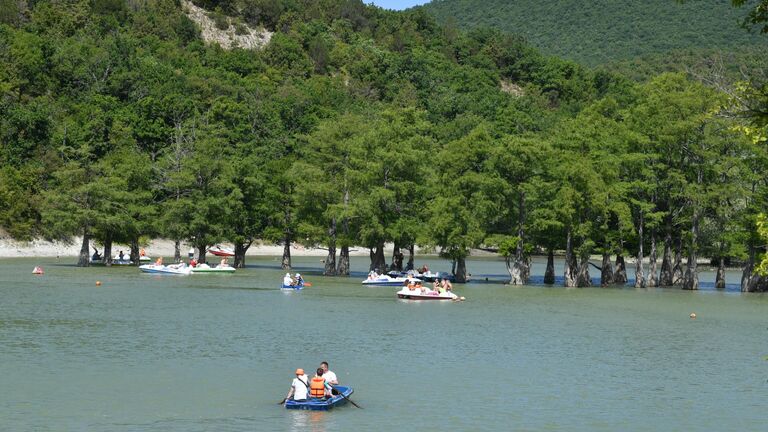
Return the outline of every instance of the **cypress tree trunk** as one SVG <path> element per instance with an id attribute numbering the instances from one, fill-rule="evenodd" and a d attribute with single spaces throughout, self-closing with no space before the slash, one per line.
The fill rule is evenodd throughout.
<path id="1" fill-rule="evenodd" d="M 181 244 L 180 240 L 175 240 L 174 243 L 174 259 L 173 257 L 174 262 L 178 263 L 182 261 L 181 254 L 181 248 L 180 244 Z"/>
<path id="2" fill-rule="evenodd" d="M 112 247 L 113 243 L 111 234 L 108 232 L 104 244 L 104 250 L 103 261 L 107 267 L 112 265 Z"/>
<path id="3" fill-rule="evenodd" d="M 403 262 L 404 256 L 400 249 L 399 245 L 395 244 L 394 246 L 391 263 L 390 270 L 402 271 L 403 267 Z"/>
<path id="4" fill-rule="evenodd" d="M 544 283 L 550 285 L 555 283 L 554 257 L 553 249 L 550 248 L 548 251 L 546 267 L 544 277 Z"/>
<path id="5" fill-rule="evenodd" d="M 80 253 L 79 252 L 77 267 L 88 267 L 90 264 L 90 257 L 89 253 L 90 249 L 90 237 L 88 227 L 83 227 L 83 236 Z"/>
<path id="6" fill-rule="evenodd" d="M 609 252 L 607 250 L 602 253 L 601 279 L 601 286 L 605 287 L 614 283 L 614 273 L 613 266 L 611 261 Z"/>
<path id="7" fill-rule="evenodd" d="M 656 237 L 655 230 L 652 230 L 651 237 L 651 245 L 649 269 L 649 273 L 648 278 L 646 282 L 647 287 L 658 287 L 657 272 L 657 252 Z"/>
<path id="8" fill-rule="evenodd" d="M 592 286 L 591 278 L 589 272 L 589 255 L 581 258 L 577 278 L 577 287 L 588 287 Z"/>
<path id="9" fill-rule="evenodd" d="M 324 275 L 329 276 L 336 276 L 336 219 L 332 218 L 329 226 L 328 233 L 329 237 L 328 252 L 325 262 Z"/>
<path id="10" fill-rule="evenodd" d="M 206 263 L 207 244 L 203 242 L 193 242 L 193 243 L 195 247 L 198 251 L 198 260 L 197 258 L 198 263 Z M 202 236 L 197 236 L 198 239 Z"/>
<path id="11" fill-rule="evenodd" d="M 638 234 L 638 254 L 636 258 L 635 273 L 635 288 L 641 288 L 645 287 L 645 281 L 643 269 L 643 259 L 644 255 L 643 250 L 643 244 L 644 240 L 643 236 L 644 222 L 642 211 L 640 211 L 639 219 Z"/>
<path id="12" fill-rule="evenodd" d="M 527 259 L 524 255 L 524 245 L 525 233 L 524 226 L 526 217 L 525 196 L 525 192 L 519 194 L 518 203 L 518 239 L 514 256 L 511 264 L 508 256 L 506 260 L 507 269 L 510 275 L 510 285 L 523 285 L 528 282 L 530 270 Z"/>
<path id="13" fill-rule="evenodd" d="M 671 246 L 672 240 L 670 232 L 668 230 L 665 236 L 663 257 L 662 261 L 661 272 L 659 282 L 660 286 L 672 286 L 673 282 L 673 271 L 671 259 Z"/>
<path id="14" fill-rule="evenodd" d="M 461 256 L 456 259 L 456 265 L 455 274 L 454 274 L 456 282 L 461 283 L 465 283 L 467 280 L 467 274 L 465 257 Z"/>
<path id="15" fill-rule="evenodd" d="M 291 248 L 291 242 L 290 238 L 286 236 L 283 241 L 284 245 L 282 257 L 281 262 L 281 268 L 285 270 L 289 270 L 292 268 L 291 253 L 290 246 Z"/>
<path id="16" fill-rule="evenodd" d="M 577 287 L 577 265 L 576 258 L 573 253 L 571 229 L 569 228 L 567 232 L 566 245 L 566 251 L 564 267 L 564 287 Z"/>
<path id="17" fill-rule="evenodd" d="M 689 246 L 689 251 L 688 260 L 683 282 L 683 289 L 688 290 L 698 290 L 699 286 L 697 267 L 697 259 L 696 250 L 698 235 L 698 228 L 699 220 L 698 209 L 694 208 L 691 232 L 691 242 Z"/>
<path id="18" fill-rule="evenodd" d="M 675 259 L 672 274 L 672 286 L 678 286 L 682 285 L 683 281 L 682 260 L 682 235 L 680 235 L 677 240 L 675 251 Z"/>
<path id="19" fill-rule="evenodd" d="M 623 256 L 619 253 L 616 258 L 615 272 L 614 277 L 614 283 L 618 285 L 622 285 L 626 284 L 628 280 L 626 270 L 626 265 Z"/>
<path id="20" fill-rule="evenodd" d="M 408 249 L 409 251 L 409 256 L 408 261 L 406 266 L 406 270 L 414 270 L 415 250 L 415 245 L 411 244 Z"/>
<path id="21" fill-rule="evenodd" d="M 130 242 L 130 258 L 133 263 L 137 266 L 141 265 L 140 256 L 140 250 L 139 246 L 138 237 L 133 237 Z"/>
<path id="22" fill-rule="evenodd" d="M 724 289 L 726 284 L 725 275 L 725 258 L 722 256 L 720 256 L 718 262 L 718 268 L 716 274 L 715 287 L 718 289 Z"/>
<path id="23" fill-rule="evenodd" d="M 337 269 L 337 275 L 341 275 L 348 276 L 350 272 L 350 266 L 349 245 L 343 245 L 340 250 L 339 259 Z"/>
<path id="24" fill-rule="evenodd" d="M 387 268 L 386 262 L 384 254 L 384 242 L 382 241 L 370 250 L 370 257 L 371 261 L 370 266 L 370 270 L 376 271 L 376 272 L 381 274 L 386 272 Z"/>
<path id="25" fill-rule="evenodd" d="M 234 245 L 235 247 L 234 251 L 235 253 L 234 260 L 234 267 L 240 269 L 245 267 L 245 256 L 247 251 L 251 246 L 253 241 L 252 240 L 245 243 L 236 242 Z"/>
<path id="26" fill-rule="evenodd" d="M 750 292 L 750 281 L 754 268 L 755 255 L 755 251 L 754 247 L 750 243 L 748 254 L 748 258 L 746 262 L 742 273 L 741 284 L 741 292 Z"/>

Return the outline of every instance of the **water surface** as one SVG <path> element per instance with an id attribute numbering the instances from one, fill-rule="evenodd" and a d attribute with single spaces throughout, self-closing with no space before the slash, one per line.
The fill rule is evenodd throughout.
<path id="1" fill-rule="evenodd" d="M 353 258 L 354 278 L 322 278 L 320 258 L 298 258 L 293 261 L 314 286 L 301 292 L 278 291 L 282 273 L 278 258 L 249 258 L 249 268 L 232 275 L 161 276 L 141 274 L 134 268 L 75 268 L 63 259 L 0 259 L 0 429 L 16 431 L 195 431 L 490 430 L 551 431 L 764 430 L 768 417 L 764 402 L 768 387 L 768 295 L 737 293 L 738 274 L 730 274 L 729 290 L 716 291 L 707 283 L 701 292 L 686 292 L 676 289 L 513 287 L 503 285 L 504 265 L 496 259 L 470 261 L 474 282 L 455 288 L 469 300 L 461 303 L 420 303 L 394 299 L 394 288 L 360 286 L 368 260 Z M 288 390 L 294 368 L 315 369 L 321 360 L 328 360 L 341 381 L 356 388 L 353 397 L 364 409 L 347 406 L 328 413 L 292 412 L 277 405 Z M 424 258 L 433 270 L 449 270 L 448 262 Z M 29 274 L 37 263 L 46 268 L 44 277 Z M 540 275 L 544 263 L 537 262 L 533 273 Z"/>

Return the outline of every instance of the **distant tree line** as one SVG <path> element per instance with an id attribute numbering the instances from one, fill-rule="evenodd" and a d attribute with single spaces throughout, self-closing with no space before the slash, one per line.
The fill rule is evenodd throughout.
<path id="1" fill-rule="evenodd" d="M 234 244 L 236 266 L 243 266 L 247 249 L 258 240 L 284 245 L 283 267 L 291 267 L 291 243 L 327 248 L 325 275 L 348 274 L 350 247 L 369 248 L 372 269 L 412 269 L 414 245 L 431 248 L 451 261 L 458 281 L 468 278 L 467 258 L 474 247 L 496 250 L 504 257 L 513 285 L 528 282 L 532 254 L 548 254 L 547 283 L 554 283 L 553 255 L 565 250 L 565 285 L 590 286 L 590 255 L 602 255 L 601 285 L 627 283 L 626 257 L 635 257 L 635 285 L 698 288 L 697 258 L 708 257 L 718 266 L 717 286 L 723 286 L 726 265 L 743 266 L 742 290 L 764 291 L 768 286 L 759 270 L 767 241 L 761 234 L 768 195 L 768 148 L 757 115 L 727 115 L 735 99 L 682 73 L 659 74 L 642 85 L 613 72 L 588 70 L 570 61 L 544 56 L 519 38 L 493 30 L 462 31 L 439 25 L 422 8 L 399 13 L 368 6 L 357 0 L 292 1 L 196 1 L 216 13 L 233 15 L 249 25 L 263 25 L 275 33 L 265 50 L 226 50 L 202 43 L 197 28 L 174 0 L 42 0 L 16 3 L 17 13 L 0 15 L 0 199 L 0 224 L 13 238 L 82 239 L 79 265 L 88 265 L 89 243 L 98 240 L 109 260 L 113 243 L 130 244 L 134 262 L 145 239 L 162 237 L 175 240 L 178 260 L 182 241 L 196 245 L 203 259 L 208 246 L 224 241 Z M 756 86 L 740 86 L 742 101 L 762 101 Z M 384 244 L 395 244 L 394 255 L 385 257 Z"/>

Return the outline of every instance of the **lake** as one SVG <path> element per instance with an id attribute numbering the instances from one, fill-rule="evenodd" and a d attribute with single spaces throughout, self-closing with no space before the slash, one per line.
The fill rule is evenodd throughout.
<path id="1" fill-rule="evenodd" d="M 353 277 L 321 278 L 321 258 L 294 258 L 295 266 L 313 286 L 300 292 L 280 292 L 279 257 L 248 258 L 249 267 L 231 275 L 147 275 L 134 268 L 75 268 L 72 259 L 2 259 L 0 267 L 0 431 L 316 431 L 399 430 L 459 431 L 476 430 L 554 431 L 765 430 L 768 419 L 765 403 L 768 385 L 768 295 L 738 293 L 738 273 L 730 273 L 728 290 L 713 290 L 711 273 L 701 274 L 704 290 L 609 288 L 566 289 L 560 286 L 505 287 L 505 266 L 497 259 L 474 259 L 467 264 L 474 281 L 454 289 L 468 301 L 423 303 L 395 299 L 393 287 L 361 287 L 369 260 L 352 257 Z M 343 384 L 354 386 L 353 398 L 364 410 L 348 405 L 326 412 L 288 411 L 277 404 L 287 392 L 296 367 L 312 371 L 326 359 Z M 432 270 L 449 271 L 451 264 L 436 258 L 421 258 Z M 43 277 L 30 274 L 35 264 L 45 268 Z M 540 278 L 544 262 L 537 261 L 532 273 Z"/>

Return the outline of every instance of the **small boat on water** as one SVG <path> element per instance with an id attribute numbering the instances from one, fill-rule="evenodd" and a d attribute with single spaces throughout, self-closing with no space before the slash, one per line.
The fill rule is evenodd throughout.
<path id="1" fill-rule="evenodd" d="M 379 275 L 375 277 L 370 277 L 367 279 L 362 281 L 362 285 L 373 286 L 401 286 L 405 284 L 403 283 L 410 282 L 414 283 L 417 282 L 422 282 L 418 279 L 398 276 L 399 277 L 394 277 L 387 275 Z"/>
<path id="2" fill-rule="evenodd" d="M 287 400 L 284 404 L 286 409 L 299 409 L 306 410 L 327 411 L 337 406 L 345 404 L 347 402 L 347 398 L 353 393 L 353 389 L 351 387 L 341 386 L 338 385 L 333 387 L 341 393 L 341 394 L 328 399 L 320 399 L 310 398 L 304 401 Z"/>
<path id="3" fill-rule="evenodd" d="M 147 264 L 139 266 L 139 268 L 142 272 L 149 273 L 162 274 L 166 274 L 189 275 L 191 272 L 191 267 L 190 267 L 183 263 L 179 264 L 165 265 L 151 264 Z"/>
<path id="4" fill-rule="evenodd" d="M 219 265 L 212 267 L 206 264 L 199 264 L 191 269 L 192 274 L 205 273 L 219 273 L 230 274 L 236 271 L 235 267 L 229 266 L 223 266 Z"/>
<path id="5" fill-rule="evenodd" d="M 392 271 L 386 274 L 392 277 L 408 277 L 421 279 L 422 281 L 429 282 L 433 282 L 438 279 L 441 280 L 445 279 L 453 282 L 455 277 L 451 274 L 446 272 L 433 272 L 430 270 L 421 273 L 413 270 L 410 270 L 407 272 Z"/>
<path id="6" fill-rule="evenodd" d="M 230 249 L 225 248 L 219 245 L 209 248 L 207 251 L 216 256 L 234 257 L 234 253 L 235 252 Z"/>
<path id="7" fill-rule="evenodd" d="M 462 301 L 466 299 L 464 297 L 460 297 L 451 292 L 444 292 L 440 293 L 439 291 L 416 289 L 412 290 L 408 287 L 404 287 L 396 293 L 397 297 L 401 299 L 416 300 L 439 300 Z"/>
<path id="8" fill-rule="evenodd" d="M 303 283 L 301 284 L 295 285 L 291 285 L 281 284 L 281 289 L 284 290 L 297 290 L 295 291 L 301 290 L 304 288 L 305 284 Z"/>

